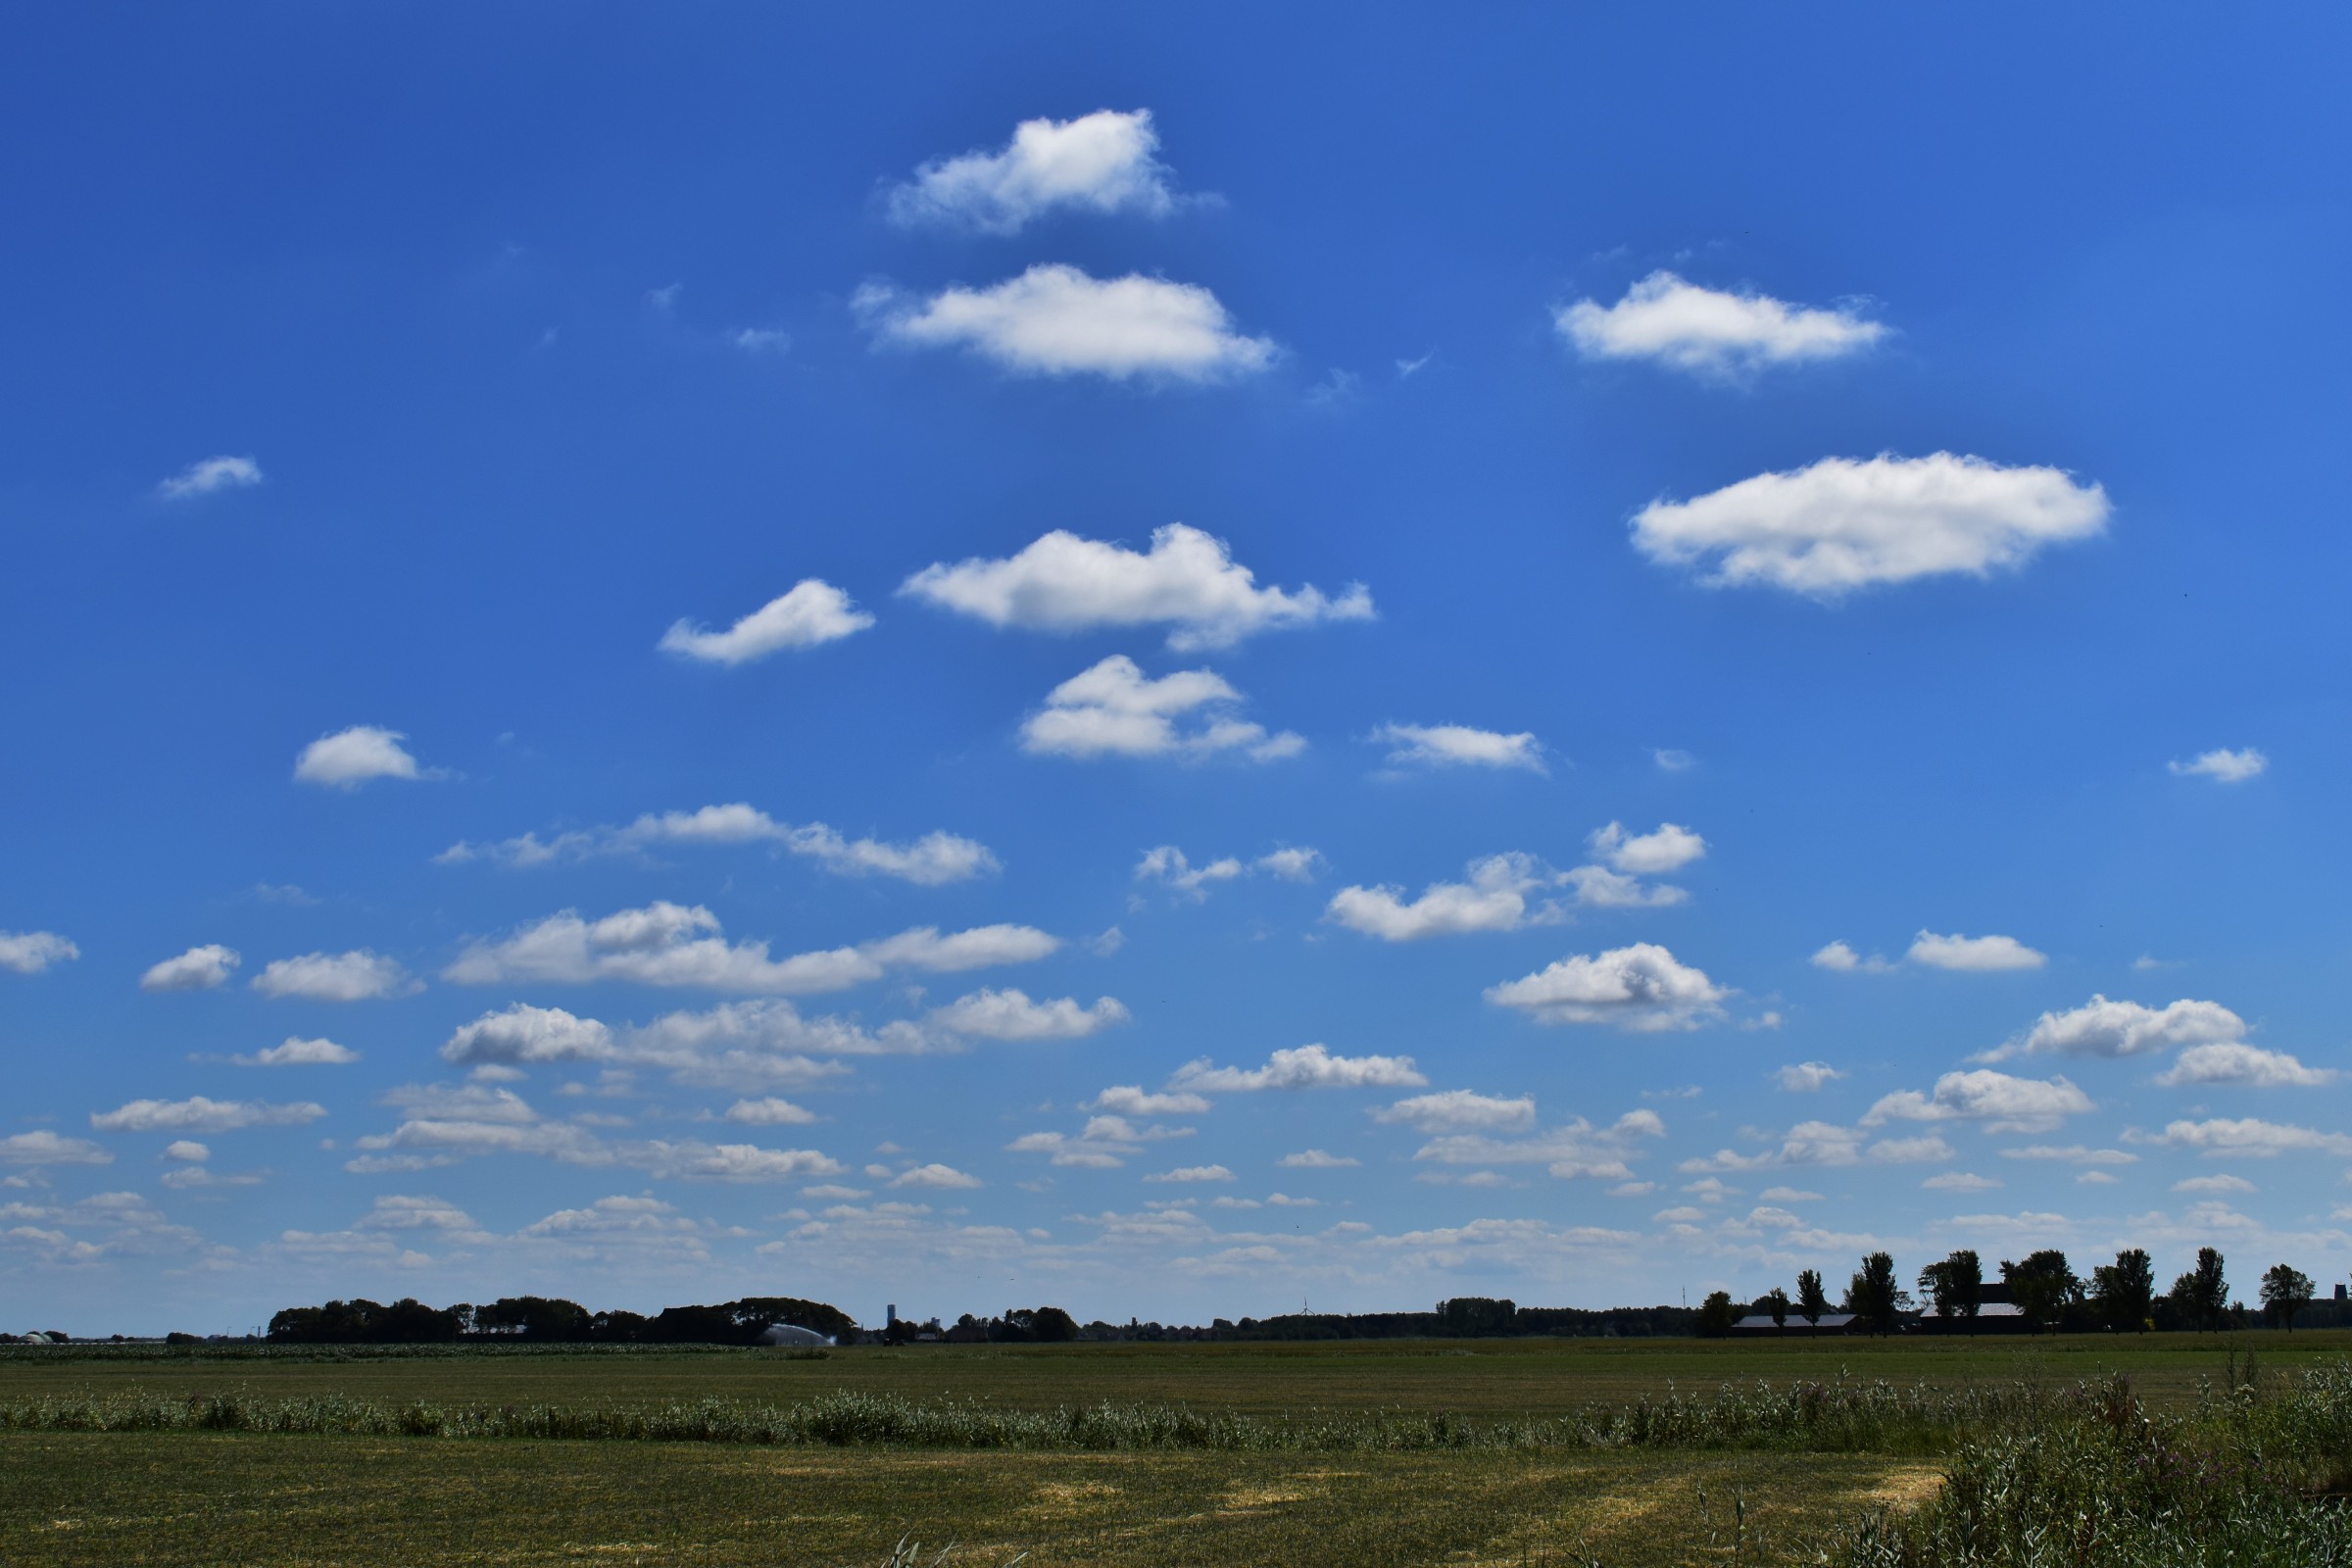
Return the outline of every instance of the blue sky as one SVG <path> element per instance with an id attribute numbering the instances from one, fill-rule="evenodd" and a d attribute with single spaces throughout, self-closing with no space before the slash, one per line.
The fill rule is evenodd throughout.
<path id="1" fill-rule="evenodd" d="M 5 420 L 0 929 L 0 1309 L 13 1327 L 233 1329 L 330 1294 L 483 1299 L 529 1289 L 635 1308 L 760 1292 L 946 1314 L 1051 1299 L 1087 1318 L 1412 1307 L 1459 1293 L 1584 1306 L 1763 1290 L 1884 1245 L 1907 1274 L 1949 1250 L 2149 1247 L 2165 1279 L 2200 1245 L 2334 1278 L 2348 1267 L 2341 1006 L 2347 749 L 2339 466 L 2346 339 L 2341 26 L 2304 12 L 2220 35 L 2194 14 L 1495 12 L 1480 22 L 1351 9 L 967 12 L 255 6 L 177 16 L 89 6 L 19 21 L 0 66 Z"/>

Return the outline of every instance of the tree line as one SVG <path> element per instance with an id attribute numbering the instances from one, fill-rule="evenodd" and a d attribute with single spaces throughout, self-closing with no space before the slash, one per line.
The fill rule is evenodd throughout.
<path id="1" fill-rule="evenodd" d="M 859 1326 L 848 1314 L 826 1303 L 789 1298 L 748 1298 L 716 1305 L 672 1306 L 651 1316 L 620 1310 L 593 1312 L 569 1299 L 525 1296 L 505 1298 L 485 1305 L 460 1303 L 438 1309 L 407 1298 L 385 1305 L 364 1298 L 283 1309 L 271 1317 L 266 1335 L 270 1342 L 292 1344 L 429 1344 L 478 1340 L 520 1339 L 535 1343 L 686 1344 L 752 1345 L 773 1324 L 788 1323 L 833 1338 L 856 1337 Z"/>
<path id="2" fill-rule="evenodd" d="M 2223 1253 L 2209 1246 L 2198 1250 L 2195 1266 L 2178 1276 L 2169 1291 L 2159 1294 L 2149 1253 L 2137 1248 L 2120 1250 L 2112 1263 L 2093 1265 L 2087 1279 L 2077 1274 L 2063 1250 L 2042 1250 L 1998 1265 L 2002 1293 L 2035 1330 L 2140 1332 L 2153 1329 L 2212 1330 L 2238 1325 L 2251 1315 L 2231 1299 Z M 1900 1285 L 1891 1255 L 1880 1250 L 1864 1255 L 1836 1309 L 1871 1333 L 1892 1333 L 1915 1307 L 1970 1328 L 1985 1301 L 1986 1281 L 1980 1253 L 1963 1248 L 1923 1268 L 1917 1277 L 1918 1298 Z M 1815 1327 L 1832 1309 L 1820 1272 L 1800 1271 L 1794 1296 L 1776 1286 L 1749 1309 L 1785 1328 L 1792 1319 Z M 2294 1315 L 2314 1299 L 2317 1288 L 2310 1276 L 2284 1262 L 2264 1272 L 2259 1289 L 2263 1320 L 2291 1329 Z M 1698 1313 L 1696 1329 L 1703 1336 L 1728 1336 L 1740 1313 L 1727 1291 L 1709 1295 Z"/>

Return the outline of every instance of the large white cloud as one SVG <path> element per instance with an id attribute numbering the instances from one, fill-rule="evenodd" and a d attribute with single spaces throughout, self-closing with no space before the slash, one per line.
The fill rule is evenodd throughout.
<path id="1" fill-rule="evenodd" d="M 2174 760 L 2168 763 L 2169 770 L 2177 776 L 2197 776 L 2228 784 L 2242 783 L 2261 775 L 2269 766 L 2268 757 L 2254 747 L 2233 750 L 2226 748 L 2206 752 L 2187 761 Z"/>
<path id="2" fill-rule="evenodd" d="M 2227 1084 L 2253 1087 L 2320 1087 L 2332 1082 L 2339 1074 L 2334 1070 L 2308 1067 L 2292 1054 L 2235 1042 L 2195 1045 L 2181 1052 L 2174 1066 L 2155 1080 L 2165 1086 Z"/>
<path id="3" fill-rule="evenodd" d="M 1688 282 L 1672 271 L 1656 270 L 1633 284 L 1620 302 L 1605 307 L 1588 297 L 1557 311 L 1554 325 L 1589 360 L 1649 360 L 1705 376 L 1731 376 L 1768 367 L 1839 358 L 1863 351 L 1884 338 L 1887 328 L 1845 306 L 1833 310 L 1793 306 L 1766 295 L 1716 290 Z"/>
<path id="4" fill-rule="evenodd" d="M 1070 998 L 1035 1002 L 1019 989 L 981 989 L 932 1012 L 928 1021 L 934 1026 L 956 1034 L 1009 1041 L 1082 1038 L 1130 1019 L 1128 1009 L 1114 998 L 1101 997 L 1089 1007 Z"/>
<path id="5" fill-rule="evenodd" d="M 1423 1087 L 1428 1081 L 1410 1056 L 1370 1055 L 1350 1058 L 1333 1054 L 1320 1043 L 1273 1051 L 1264 1066 L 1252 1069 L 1214 1066 L 1206 1056 L 1188 1063 L 1169 1080 L 1171 1089 L 1209 1094 L 1363 1087 Z"/>
<path id="6" fill-rule="evenodd" d="M 1582 1116 L 1558 1127 L 1538 1129 L 1524 1137 L 1496 1137 L 1501 1128 L 1445 1132 L 1433 1138 L 1415 1152 L 1415 1160 L 1450 1165 L 1544 1164 L 1552 1176 L 1562 1179 L 1628 1180 L 1632 1173 L 1626 1161 L 1640 1140 L 1663 1137 L 1665 1124 L 1653 1111 L 1642 1109 L 1624 1113 L 1609 1127 L 1597 1127 Z"/>
<path id="7" fill-rule="evenodd" d="M 720 631 L 710 630 L 687 618 L 673 623 L 658 644 L 661 650 L 702 662 L 735 665 L 755 661 L 781 651 L 808 648 L 844 638 L 873 625 L 874 616 L 858 609 L 844 591 L 819 579 L 809 578 Z"/>
<path id="8" fill-rule="evenodd" d="M 108 1112 L 93 1112 L 89 1118 L 91 1126 L 98 1131 L 142 1133 L 155 1132 L 220 1132 L 258 1126 L 300 1125 L 326 1115 L 324 1107 L 314 1102 L 272 1103 L 254 1102 L 220 1102 L 197 1096 L 184 1101 L 135 1100 Z"/>
<path id="9" fill-rule="evenodd" d="M 1278 353 L 1272 340 L 1239 333 L 1225 308 L 1207 288 L 1138 274 L 1101 280 L 1067 265 L 1043 264 L 985 289 L 953 286 L 924 300 L 911 300 L 882 285 L 861 289 L 854 303 L 885 341 L 919 347 L 962 347 L 1013 372 L 1051 375 L 1098 374 L 1116 380 L 1135 378 L 1211 382 L 1263 370 Z"/>
<path id="10" fill-rule="evenodd" d="M 1457 724 L 1421 725 L 1391 722 L 1374 729 L 1369 740 L 1392 747 L 1387 760 L 1395 765 L 1468 766 L 1521 768 L 1541 774 L 1547 773 L 1543 745 L 1532 732 L 1505 733 Z"/>
<path id="11" fill-rule="evenodd" d="M 443 1058 L 455 1063 L 527 1064 L 612 1059 L 616 1053 L 612 1031 L 599 1020 L 581 1018 L 562 1008 L 545 1008 L 517 1003 L 501 1011 L 489 1013 L 458 1028 L 439 1051 Z"/>
<path id="12" fill-rule="evenodd" d="M 846 876 L 883 875 L 932 887 L 993 873 L 1003 868 L 990 848 L 973 840 L 938 830 L 904 844 L 864 837 L 852 839 L 824 822 L 796 824 L 780 821 L 747 803 L 739 802 L 641 815 L 626 825 L 570 830 L 542 841 L 534 832 L 491 844 L 458 843 L 434 858 L 437 863 L 460 864 L 481 859 L 515 868 L 531 868 L 608 856 L 637 854 L 654 845 L 727 845 L 767 843 L 811 859 L 830 871 Z"/>
<path id="13" fill-rule="evenodd" d="M 2114 1058 L 2142 1054 L 2171 1048 L 2235 1042 L 2243 1038 L 2248 1026 L 2235 1012 L 2214 1002 L 2180 999 L 2159 1009 L 2095 994 L 2088 1004 L 2071 1010 L 2043 1013 L 2023 1039 L 1990 1054 L 2048 1054 Z"/>
<path id="14" fill-rule="evenodd" d="M 2083 1113 L 2095 1108 L 2087 1095 L 2064 1077 L 2041 1080 L 2021 1078 L 1988 1069 L 1943 1073 L 1929 1094 L 1907 1090 L 1881 1098 L 1861 1120 L 1864 1127 L 1879 1125 L 1891 1118 L 1929 1121 L 1952 1119 L 1983 1120 L 1990 1132 L 2043 1132 L 2057 1127 L 2066 1116 Z"/>
<path id="15" fill-rule="evenodd" d="M 251 487 L 263 484 L 265 476 L 254 459 L 241 456 L 215 456 L 195 462 L 179 473 L 158 483 L 157 494 L 168 500 L 189 499 L 227 489 Z"/>
<path id="16" fill-rule="evenodd" d="M 372 725 L 357 725 L 323 736 L 308 745 L 298 756 L 293 774 L 295 781 L 350 791 L 368 781 L 380 778 L 416 780 L 443 777 L 442 769 L 422 769 L 416 758 L 401 745 L 406 734 Z"/>
<path id="17" fill-rule="evenodd" d="M 1592 956 L 1571 956 L 1526 977 L 1488 988 L 1488 1001 L 1520 1009 L 1544 1023 L 1605 1023 L 1642 1032 L 1696 1027 L 1721 1015 L 1720 1002 L 1731 993 L 1713 983 L 1703 971 L 1679 961 L 1661 945 L 1641 943 Z"/>
<path id="18" fill-rule="evenodd" d="M 2081 485 L 2060 469 L 2042 466 L 2006 466 L 1979 458 L 1940 453 L 1923 458 L 1826 459 L 1799 470 L 1760 474 L 1687 502 L 1661 500 L 1644 507 L 1633 520 L 1633 541 L 1642 554 L 1664 564 L 1700 567 L 1709 586 L 1766 585 L 1826 600 L 1868 586 L 1944 574 L 1985 575 L 1998 568 L 2021 565 L 2047 545 L 2089 537 L 2103 530 L 2111 508 L 2099 485 Z"/>
<path id="19" fill-rule="evenodd" d="M 1436 935 L 1516 930 L 1530 919 L 1528 893 L 1546 882 L 1530 857 L 1506 853 L 1470 863 L 1465 883 L 1433 883 L 1416 899 L 1406 903 L 1401 888 L 1348 886 L 1338 891 L 1326 907 L 1326 920 L 1392 942 L 1416 941 Z M 1557 918 L 1557 911 L 1538 908 L 1535 919 Z"/>
<path id="20" fill-rule="evenodd" d="M 1923 929 L 1918 933 L 1906 956 L 1913 962 L 1942 969 L 1969 972 L 1990 972 L 2042 967 L 2047 961 L 2046 956 L 2004 934 L 1974 937 L 1936 934 Z"/>
<path id="21" fill-rule="evenodd" d="M 144 972 L 139 983 L 142 991 L 161 992 L 213 989 L 224 984 L 242 959 L 238 952 L 219 944 L 208 944 L 191 948 L 181 955 L 159 961 Z"/>
<path id="22" fill-rule="evenodd" d="M 710 909 L 661 902 L 590 921 L 567 909 L 526 926 L 500 941 L 475 941 L 444 970 L 444 978 L 460 983 L 625 981 L 653 986 L 691 986 L 743 993 L 804 994 L 845 989 L 901 968 L 945 972 L 1039 959 L 1058 949 L 1059 940 L 1029 926 L 1000 924 L 944 935 L 925 926 L 860 945 L 772 959 L 765 941 L 726 942 Z"/>
<path id="23" fill-rule="evenodd" d="M 336 1002 L 374 1000 L 406 994 L 419 988 L 397 960 L 367 949 L 335 954 L 316 953 L 271 961 L 250 982 L 253 989 L 266 997 Z"/>
<path id="24" fill-rule="evenodd" d="M 1148 680 L 1132 659 L 1113 655 L 1053 689 L 1043 709 L 1031 715 L 1022 725 L 1022 744 L 1029 752 L 1083 760 L 1108 756 L 1202 758 L 1231 752 L 1260 761 L 1295 757 L 1304 750 L 1304 739 L 1292 732 L 1269 734 L 1263 726 L 1232 716 L 1242 695 L 1215 673 L 1205 669 L 1177 672 Z"/>
<path id="25" fill-rule="evenodd" d="M 976 150 L 922 165 L 909 180 L 890 190 L 886 208 L 893 221 L 905 225 L 938 224 L 1007 236 L 1056 208 L 1073 208 L 1107 214 L 1130 211 L 1156 218 L 1170 213 L 1178 203 L 1169 186 L 1170 172 L 1154 158 L 1159 145 L 1150 109 L 1125 112 L 1102 110 L 1064 122 L 1042 118 L 1021 122 L 1002 150 Z"/>
<path id="26" fill-rule="evenodd" d="M 19 974 L 39 974 L 58 963 L 78 958 L 80 950 L 74 942 L 56 933 L 45 931 L 17 932 L 0 930 L 0 968 Z"/>
<path id="27" fill-rule="evenodd" d="M 1338 620 L 1371 619 L 1375 610 L 1363 584 L 1350 584 L 1335 598 L 1310 585 L 1294 590 L 1257 586 L 1252 570 L 1233 561 L 1225 541 L 1180 522 L 1155 528 L 1148 554 L 1055 529 L 1007 558 L 934 564 L 906 579 L 900 591 L 996 625 L 1065 633 L 1104 627 L 1168 625 L 1168 645 L 1179 652 L 1228 647 L 1259 632 Z"/>

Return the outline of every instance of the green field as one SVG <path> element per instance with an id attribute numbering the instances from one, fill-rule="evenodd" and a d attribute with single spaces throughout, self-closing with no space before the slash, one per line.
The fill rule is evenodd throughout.
<path id="1" fill-rule="evenodd" d="M 902 1537 L 958 1545 L 951 1563 L 1104 1564 L 1652 1564 L 1793 1560 L 1802 1546 L 1862 1510 L 1913 1504 L 1935 1494 L 1943 1466 L 1933 1452 L 1670 1446 L 1591 1451 L 1476 1446 L 1435 1451 L 950 1451 L 938 1447 L 190 1432 L 0 1432 L 0 1562 L 15 1564 L 879 1564 Z M 1489 1424 L 1768 1380 L 1884 1380 L 1959 1392 L 2028 1381 L 2053 1387 L 2124 1372 L 2161 1402 L 2185 1404 L 2224 1369 L 2225 1342 L 2207 1337 L 1755 1343 L 1642 1341 L 851 1348 L 805 1360 L 762 1351 L 233 1357 L 0 1352 L 0 1409 L 50 1399 L 224 1396 L 262 1402 L 351 1398 L 378 1405 L 617 1411 L 714 1400 L 728 1407 L 784 1406 L 848 1392 L 962 1408 L 1032 1411 L 1104 1402 L 1245 1414 L 1272 1433 L 1314 1419 L 1448 1412 Z M 2352 1335 L 2234 1336 L 2275 1371 L 2346 1355 Z"/>

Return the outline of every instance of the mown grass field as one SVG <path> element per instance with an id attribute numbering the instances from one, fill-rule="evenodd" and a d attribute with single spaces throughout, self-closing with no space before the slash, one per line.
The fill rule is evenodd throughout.
<path id="1" fill-rule="evenodd" d="M 1861 1510 L 1914 1504 L 1935 1494 L 1943 1464 L 1921 1452 L 1663 1447 L 1592 1451 L 951 1451 L 904 1447 L 184 1432 L 0 1431 L 0 1563 L 75 1564 L 879 1564 L 902 1537 L 959 1544 L 951 1564 L 1114 1565 L 1674 1563 L 1785 1561 Z M 2221 1380 L 2226 1344 L 2256 1348 L 2270 1373 L 2345 1356 L 2352 1335 L 1731 1344 L 1668 1341 L 853 1348 L 807 1360 L 770 1352 L 450 1354 L 376 1359 L 63 1356 L 39 1351 L 0 1353 L 0 1403 L 142 1395 L 617 1409 L 702 1399 L 779 1406 L 847 1392 L 1027 1411 L 1102 1402 L 1182 1405 L 1280 1422 L 1362 1412 L 1440 1411 L 1498 1421 L 1741 1384 L 1843 1377 L 1958 1389 L 2025 1381 L 2065 1386 L 2123 1371 L 2160 1402 L 2190 1403 L 2201 1379 Z"/>

